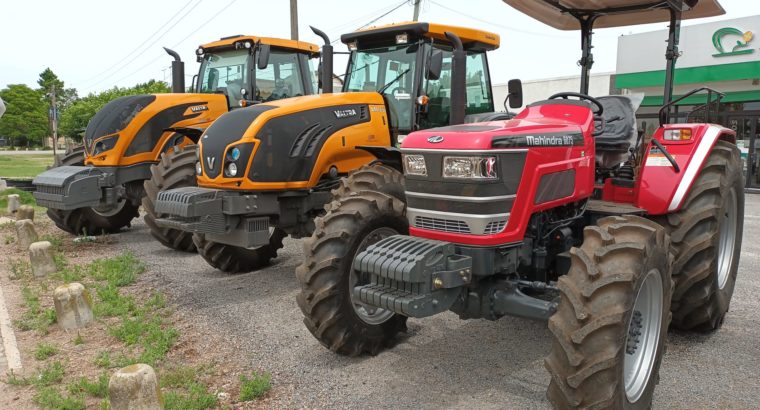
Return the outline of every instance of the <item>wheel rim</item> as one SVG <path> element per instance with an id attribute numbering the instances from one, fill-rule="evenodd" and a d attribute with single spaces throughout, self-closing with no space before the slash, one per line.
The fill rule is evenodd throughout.
<path id="1" fill-rule="evenodd" d="M 662 322 L 663 302 L 663 285 L 658 271 L 652 270 L 646 276 L 641 287 L 638 292 L 629 324 L 625 343 L 624 378 L 626 395 L 629 402 L 634 403 L 640 399 L 648 384 L 656 360 Z"/>
<path id="2" fill-rule="evenodd" d="M 360 286 L 369 283 L 369 275 L 360 273 L 353 269 L 353 261 L 363 250 L 385 238 L 399 234 L 394 229 L 387 227 L 383 227 L 374 230 L 364 237 L 352 259 L 351 274 L 349 278 L 349 293 L 351 302 L 355 312 L 360 319 L 364 322 L 371 325 L 378 325 L 387 321 L 393 317 L 395 313 L 392 311 L 362 303 L 360 300 L 354 298 L 353 291 L 356 286 Z"/>
<path id="3" fill-rule="evenodd" d="M 734 256 L 737 222 L 737 195 L 736 190 L 732 188 L 729 194 L 726 198 L 727 201 L 724 213 L 720 223 L 717 270 L 717 276 L 719 288 L 723 289 L 728 281 Z"/>
<path id="4" fill-rule="evenodd" d="M 124 207 L 126 203 L 126 200 L 122 198 L 123 199 L 119 199 L 117 203 L 111 206 L 99 207 L 95 207 L 91 208 L 95 213 L 101 216 L 106 217 L 110 217 L 115 215 L 119 213 Z"/>

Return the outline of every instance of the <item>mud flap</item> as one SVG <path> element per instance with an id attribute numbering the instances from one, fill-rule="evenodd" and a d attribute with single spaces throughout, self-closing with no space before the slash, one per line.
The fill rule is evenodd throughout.
<path id="1" fill-rule="evenodd" d="M 47 170 L 36 177 L 32 182 L 36 190 L 33 194 L 38 205 L 44 207 L 52 209 L 69 210 L 86 207 L 96 207 L 100 205 L 103 194 L 102 188 L 107 185 L 108 174 L 97 168 L 84 166 L 61 166 Z"/>
<path id="2" fill-rule="evenodd" d="M 470 283 L 472 276 L 472 259 L 468 256 L 456 254 L 454 245 L 450 243 L 400 235 L 387 238 L 368 248 L 357 256 L 354 262 L 354 269 L 358 270 L 361 276 L 369 275 L 369 284 L 353 288 L 354 297 L 359 299 L 362 303 L 387 309 L 406 316 L 419 318 L 433 315 L 448 310 L 454 303 L 461 292 L 461 287 Z"/>

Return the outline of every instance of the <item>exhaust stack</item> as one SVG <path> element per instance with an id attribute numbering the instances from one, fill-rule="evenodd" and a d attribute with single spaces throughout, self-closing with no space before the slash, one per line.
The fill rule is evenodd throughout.
<path id="1" fill-rule="evenodd" d="M 185 93 L 185 85 L 184 64 L 181 59 L 178 53 L 173 50 L 164 47 L 164 50 L 175 59 L 172 62 L 172 93 Z"/>

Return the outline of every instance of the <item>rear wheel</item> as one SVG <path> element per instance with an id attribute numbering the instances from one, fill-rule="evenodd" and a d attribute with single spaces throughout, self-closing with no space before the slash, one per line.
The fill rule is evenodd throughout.
<path id="1" fill-rule="evenodd" d="M 735 286 L 743 232 L 744 196 L 740 154 L 736 145 L 718 140 L 694 182 L 690 193 L 679 211 L 657 219 L 670 233 L 676 257 L 673 269 L 675 284 L 672 309 L 674 327 L 685 330 L 710 331 L 720 328 L 726 315 Z"/>
<path id="2" fill-rule="evenodd" d="M 160 163 L 151 166 L 151 179 L 144 181 L 145 196 L 142 200 L 142 204 L 145 211 L 144 221 L 149 228 L 152 236 L 165 246 L 174 249 L 187 252 L 196 252 L 192 233 L 170 228 L 159 227 L 154 220 L 161 216 L 156 214 L 154 204 L 159 192 L 166 190 L 197 185 L 195 165 L 197 161 L 197 145 L 190 145 L 183 147 L 173 147 L 171 152 L 162 153 Z"/>
<path id="3" fill-rule="evenodd" d="M 552 377 L 547 393 L 549 399 L 557 408 L 650 409 L 651 403 L 666 342 L 672 286 L 670 274 L 669 239 L 664 229 L 654 222 L 639 217 L 627 216 L 602 218 L 597 225 L 585 228 L 583 246 L 571 250 L 572 263 L 568 274 L 557 281 L 561 296 L 558 311 L 549 319 L 549 328 L 554 337 L 551 353 L 544 362 Z"/>
<path id="4" fill-rule="evenodd" d="M 213 267 L 223 272 L 232 274 L 237 273 L 243 273 L 253 271 L 269 265 L 272 259 L 276 258 L 278 250 L 283 247 L 283 240 L 287 235 L 284 231 L 278 228 L 274 228 L 270 233 L 269 244 L 252 249 L 248 249 L 207 240 L 204 234 L 193 234 L 193 240 L 199 254 Z"/>
<path id="5" fill-rule="evenodd" d="M 105 233 L 114 233 L 130 225 L 132 219 L 138 216 L 138 207 L 128 200 L 121 200 L 115 205 L 105 208 L 80 208 L 68 211 L 53 209 L 48 209 L 47 214 L 57 227 L 67 232 L 77 235 L 81 234 L 94 235 Z M 67 152 L 61 159 L 58 166 L 84 166 L 84 147 L 80 145 Z"/>
<path id="6" fill-rule="evenodd" d="M 372 164 L 354 172 L 333 192 L 334 200 L 326 206 L 327 213 L 315 221 L 315 233 L 304 242 L 304 263 L 295 271 L 302 288 L 296 299 L 304 315 L 304 322 L 308 329 L 324 346 L 339 354 L 355 356 L 365 353 L 374 354 L 393 344 L 398 333 L 406 330 L 406 317 L 380 308 L 367 306 L 352 297 L 354 287 L 367 283 L 369 278 L 358 274 L 353 268 L 353 262 L 356 255 L 371 245 L 389 236 L 408 233 L 408 223 L 405 216 L 405 203 L 395 195 L 403 195 L 403 177 L 398 171 L 381 164 Z"/>

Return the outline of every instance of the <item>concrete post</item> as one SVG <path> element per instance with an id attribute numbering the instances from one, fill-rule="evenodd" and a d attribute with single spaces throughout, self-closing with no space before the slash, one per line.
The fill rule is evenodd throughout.
<path id="1" fill-rule="evenodd" d="M 17 220 L 28 219 L 30 220 L 34 220 L 34 209 L 32 206 L 28 205 L 21 205 L 17 210 Z"/>
<path id="2" fill-rule="evenodd" d="M 109 383 L 109 398 L 111 410 L 159 410 L 163 409 L 163 402 L 156 374 L 152 367 L 146 364 L 134 364 L 121 369 L 111 376 Z"/>
<path id="3" fill-rule="evenodd" d="M 15 224 L 17 236 L 17 243 L 20 248 L 25 250 L 28 249 L 31 244 L 38 241 L 38 236 L 34 227 L 34 224 L 31 220 L 25 219 L 21 220 L 17 220 Z"/>
<path id="4" fill-rule="evenodd" d="M 29 247 L 29 253 L 31 266 L 34 277 L 43 277 L 56 272 L 57 270 L 54 259 L 54 252 L 51 243 L 47 241 L 33 242 Z"/>
<path id="5" fill-rule="evenodd" d="M 7 183 L 4 179 L 0 179 L 0 193 L 8 188 Z"/>
<path id="6" fill-rule="evenodd" d="M 60 286 L 54 290 L 54 302 L 58 324 L 65 330 L 75 329 L 84 327 L 93 320 L 92 305 L 91 296 L 84 286 L 78 283 L 71 283 L 69 284 Z"/>
<path id="7" fill-rule="evenodd" d="M 7 213 L 12 214 L 16 212 L 20 205 L 20 201 L 19 196 L 18 194 L 11 194 L 7 196 Z"/>

